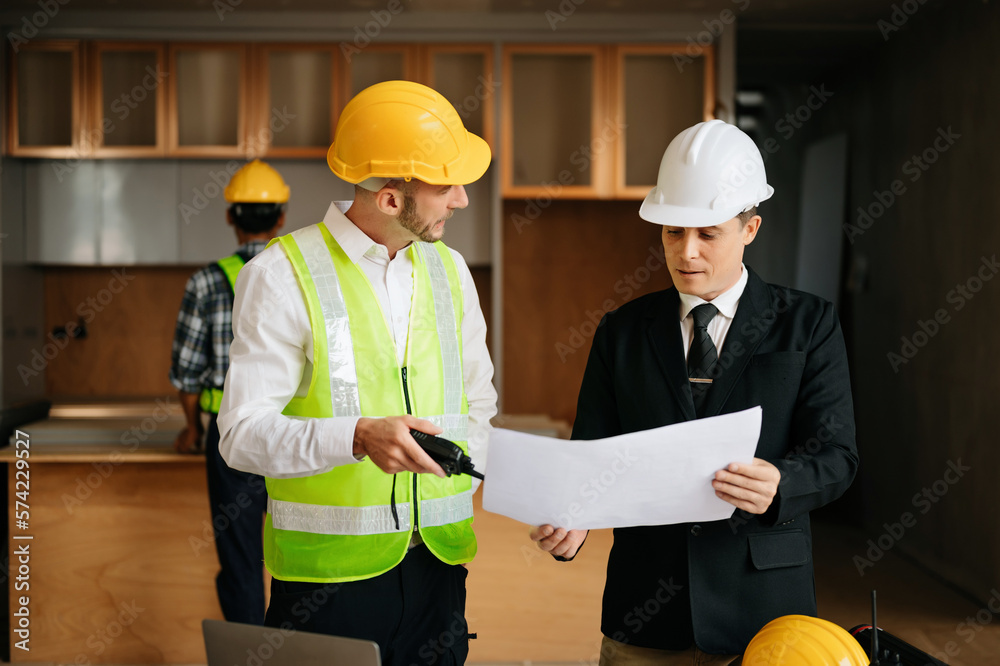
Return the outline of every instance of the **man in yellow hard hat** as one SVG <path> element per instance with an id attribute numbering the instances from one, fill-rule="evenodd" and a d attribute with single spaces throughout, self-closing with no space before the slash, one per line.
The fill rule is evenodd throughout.
<path id="1" fill-rule="evenodd" d="M 410 435 L 411 428 L 450 439 L 470 454 L 477 468 L 485 466 L 485 439 L 496 408 L 485 323 L 472 277 L 461 255 L 440 242 L 449 216 L 469 203 L 463 186 L 480 178 L 489 166 L 490 150 L 482 139 L 466 131 L 454 107 L 437 92 L 417 83 L 391 80 L 365 89 L 347 104 L 339 119 L 327 162 L 336 176 L 355 185 L 355 199 L 345 214 L 332 204 L 323 222 L 282 237 L 246 268 L 237 287 L 231 362 L 220 413 L 221 449 L 230 466 L 266 476 L 269 497 L 265 533 L 265 563 L 273 578 L 266 624 L 376 641 L 386 664 L 462 664 L 468 652 L 468 629 L 464 614 L 466 568 L 477 551 L 472 525 L 472 481 L 468 475 L 447 476 Z"/>
<path id="2" fill-rule="evenodd" d="M 210 414 L 205 442 L 207 475 L 215 545 L 221 568 L 216 580 L 217 592 L 225 620 L 263 625 L 265 606 L 261 562 L 263 558 L 261 534 L 262 519 L 266 508 L 266 489 L 262 477 L 231 469 L 219 454 L 219 431 L 217 419 L 224 380 L 229 367 L 229 350 L 232 339 L 232 310 L 237 276 L 244 265 L 262 251 L 283 225 L 289 189 L 278 172 L 265 163 L 255 159 L 234 174 L 223 195 L 228 203 L 227 222 L 233 227 L 239 245 L 235 253 L 198 271 L 188 281 L 179 313 L 173 346 L 170 381 L 178 389 L 187 424 L 178 436 L 173 447 L 183 454 L 197 450 L 204 432 L 201 416 L 202 412 Z"/>

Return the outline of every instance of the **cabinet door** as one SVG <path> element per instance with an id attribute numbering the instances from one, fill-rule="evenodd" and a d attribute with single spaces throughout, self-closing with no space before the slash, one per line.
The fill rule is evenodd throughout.
<path id="1" fill-rule="evenodd" d="M 569 46 L 533 46 L 517 45 L 504 48 L 504 83 L 503 100 L 504 116 L 502 180 L 504 197 L 550 198 L 554 197 L 601 198 L 611 195 L 607 177 L 613 157 L 613 147 L 619 130 L 608 122 L 605 106 L 604 47 L 599 45 Z"/>
<path id="2" fill-rule="evenodd" d="M 494 152 L 496 148 L 494 141 L 494 92 L 498 86 L 493 75 L 493 46 L 488 44 L 476 45 L 444 45 L 427 47 L 423 60 L 426 71 L 421 73 L 430 86 L 443 95 L 456 108 L 467 130 L 485 139 Z"/>
<path id="3" fill-rule="evenodd" d="M 615 198 L 643 199 L 655 185 L 662 156 L 671 139 L 686 128 L 712 118 L 715 104 L 713 51 L 709 45 L 693 58 L 687 53 L 688 45 L 630 45 L 616 47 L 613 83 L 616 124 L 623 128 L 617 146 L 615 166 Z"/>
<path id="4" fill-rule="evenodd" d="M 180 157 L 244 157 L 246 152 L 247 68 L 247 48 L 244 44 L 200 45 L 183 44 L 170 46 L 170 95 L 168 121 L 168 154 Z"/>
<path id="5" fill-rule="evenodd" d="M 166 153 L 166 90 L 165 49 L 161 44 L 101 42 L 93 45 L 88 90 L 88 119 L 85 137 L 96 156 L 105 157 L 149 156 L 160 157 Z"/>
<path id="6" fill-rule="evenodd" d="M 337 107 L 335 80 L 339 78 L 336 69 L 339 59 L 335 57 L 336 48 L 324 45 L 267 45 L 261 47 L 256 61 L 258 74 L 255 84 L 255 110 L 253 127 L 250 132 L 249 147 L 251 153 L 282 157 L 324 157 L 332 140 L 335 123 L 334 111 Z"/>
<path id="7" fill-rule="evenodd" d="M 19 45 L 11 60 L 9 96 L 8 149 L 11 155 L 29 157 L 60 158 L 79 158 L 85 150 L 80 143 L 82 116 L 81 92 L 82 88 L 81 48 L 79 41 L 38 41 Z"/>
<path id="8" fill-rule="evenodd" d="M 494 93 L 497 87 L 493 73 L 493 45 L 438 45 L 426 47 L 422 60 L 423 66 L 422 78 L 454 106 L 467 130 L 485 139 L 495 155 L 494 130 Z M 470 203 L 466 208 L 456 210 L 446 226 L 445 242 L 460 252 L 470 266 L 483 267 L 491 264 L 491 225 L 493 170 L 492 166 L 478 181 L 465 186 Z"/>
<path id="9" fill-rule="evenodd" d="M 343 63 L 345 75 L 343 80 L 344 84 L 343 104 L 345 104 L 359 92 L 376 83 L 391 80 L 408 80 L 415 81 L 419 79 L 418 65 L 415 47 L 407 45 L 371 45 L 358 52 L 344 55 Z"/>
<path id="10" fill-rule="evenodd" d="M 26 253 L 28 262 L 77 265 L 95 265 L 99 262 L 98 245 L 101 228 L 101 174 L 98 160 L 77 160 L 71 169 L 55 169 L 61 162 L 33 160 L 25 163 L 24 182 L 24 211 L 26 231 Z"/>
<path id="11" fill-rule="evenodd" d="M 178 206 L 178 177 L 179 167 L 177 161 L 143 160 L 106 160 L 99 162 L 102 174 L 99 263 L 106 265 L 176 264 L 179 259 L 179 232 L 177 224 Z"/>

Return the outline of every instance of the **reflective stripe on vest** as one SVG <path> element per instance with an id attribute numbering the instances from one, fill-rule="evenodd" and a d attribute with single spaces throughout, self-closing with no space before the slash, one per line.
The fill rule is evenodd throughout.
<path id="1" fill-rule="evenodd" d="M 268 508 L 274 528 L 332 535 L 371 535 L 387 533 L 396 531 L 395 522 L 388 505 L 357 507 L 329 506 L 280 501 L 268 498 Z M 446 525 L 464 520 L 472 515 L 472 490 L 459 494 L 420 502 L 420 522 L 423 527 L 430 527 Z M 401 530 L 411 530 L 410 505 L 396 506 Z"/>
<path id="2" fill-rule="evenodd" d="M 444 479 L 408 473 L 385 474 L 368 459 L 321 474 L 295 479 L 267 479 L 269 500 L 265 531 L 265 564 L 278 579 L 326 582 L 368 579 L 394 567 L 405 555 L 415 523 L 426 546 L 443 561 L 454 564 L 470 561 L 477 550 L 472 529 L 471 480 L 465 474 Z M 305 299 L 313 334 L 313 367 L 306 395 L 293 398 L 283 412 L 288 416 L 317 418 L 397 415 L 407 413 L 394 337 L 367 278 L 320 223 L 277 239 L 289 258 Z M 464 302 L 458 273 L 449 250 L 442 244 L 413 243 L 407 251 L 413 263 L 413 294 L 405 360 L 412 413 L 443 427 L 445 436 L 467 451 L 468 407 L 463 384 L 461 356 L 461 315 Z M 391 501 L 394 497 L 396 513 L 393 517 Z"/>
<path id="3" fill-rule="evenodd" d="M 235 286 L 237 277 L 240 271 L 245 264 L 243 258 L 238 254 L 234 254 L 219 260 L 217 264 L 226 276 L 229 285 L 232 292 L 235 293 Z M 201 411 L 209 413 L 217 414 L 220 408 L 223 394 L 222 389 L 216 388 L 204 388 L 200 394 L 199 403 Z"/>

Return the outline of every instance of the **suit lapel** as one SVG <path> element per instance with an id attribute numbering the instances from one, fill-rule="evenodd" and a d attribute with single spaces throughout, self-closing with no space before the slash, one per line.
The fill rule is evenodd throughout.
<path id="1" fill-rule="evenodd" d="M 658 300 L 657 306 L 650 310 L 647 316 L 652 320 L 647 330 L 651 346 L 664 374 L 664 377 L 686 421 L 695 419 L 696 415 L 689 385 L 683 345 L 679 323 L 679 298 L 676 289 L 672 288 L 664 292 L 664 298 Z"/>
<path id="2" fill-rule="evenodd" d="M 743 373 L 757 347 L 766 336 L 774 322 L 774 313 L 771 307 L 769 290 L 765 282 L 751 270 L 747 268 L 749 274 L 746 287 L 740 299 L 736 314 L 724 342 L 722 351 L 719 355 L 719 362 L 725 364 L 719 376 L 715 380 L 706 398 L 704 416 L 714 416 L 719 414 L 733 388 Z"/>

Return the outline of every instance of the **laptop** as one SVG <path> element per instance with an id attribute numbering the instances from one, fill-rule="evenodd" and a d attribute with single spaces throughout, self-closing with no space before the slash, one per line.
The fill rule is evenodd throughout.
<path id="1" fill-rule="evenodd" d="M 202 622 L 208 666 L 381 666 L 380 651 L 376 642 L 316 634 L 293 630 L 206 619 Z"/>

